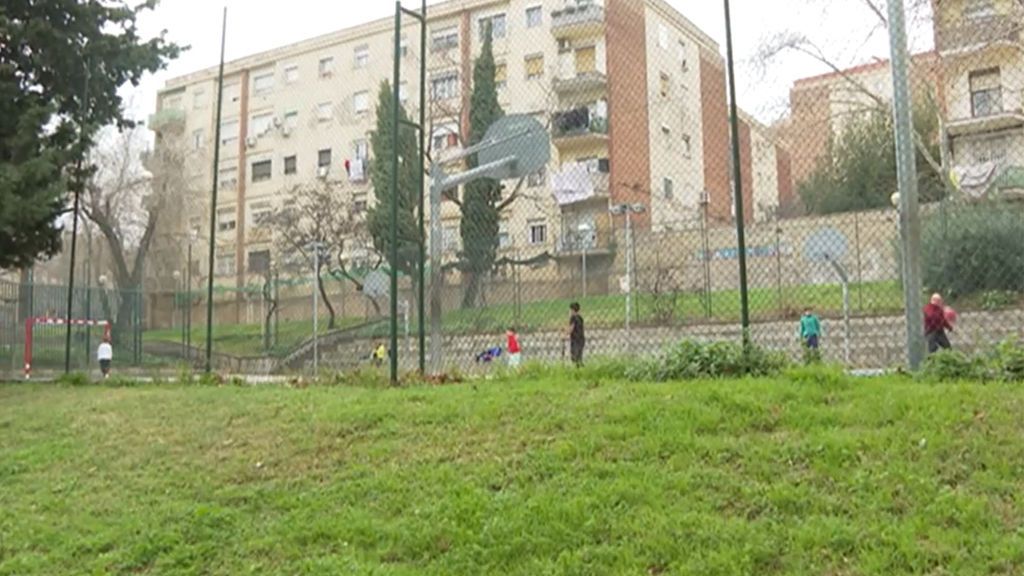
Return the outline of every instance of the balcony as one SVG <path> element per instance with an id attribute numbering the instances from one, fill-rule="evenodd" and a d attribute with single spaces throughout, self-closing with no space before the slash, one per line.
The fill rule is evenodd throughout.
<path id="1" fill-rule="evenodd" d="M 156 132 L 162 132 L 172 130 L 183 130 L 185 125 L 185 111 L 177 108 L 167 108 L 150 115 L 147 123 L 150 129 Z"/>
<path id="2" fill-rule="evenodd" d="M 605 12 L 603 7 L 593 2 L 578 1 L 575 3 L 571 3 L 563 9 L 553 11 L 551 15 L 552 26 L 552 33 L 559 39 L 579 38 L 597 35 L 603 31 L 605 20 Z"/>
<path id="3" fill-rule="evenodd" d="M 552 129 L 553 142 L 558 146 L 586 145 L 607 142 L 608 138 L 608 121 L 606 116 L 593 113 L 588 107 L 582 107 L 574 110 L 557 113 L 553 116 Z"/>
<path id="4" fill-rule="evenodd" d="M 607 89 L 608 81 L 606 74 L 596 71 L 576 73 L 575 75 L 568 74 L 554 78 L 553 86 L 555 93 L 562 97 L 569 95 Z"/>
<path id="5" fill-rule="evenodd" d="M 584 251 L 588 257 L 608 257 L 613 255 L 615 251 L 614 235 L 609 228 L 599 228 L 588 233 L 568 230 L 558 240 L 555 247 L 555 257 L 560 258 L 573 258 L 582 256 Z"/>
<path id="6" fill-rule="evenodd" d="M 1021 21 L 1024 16 L 1024 11 L 1016 9 L 1013 15 L 995 15 L 964 19 L 960 25 L 939 27 L 936 36 L 937 49 L 943 57 L 949 57 L 974 52 L 989 46 L 998 45 L 1014 45 L 1019 44 L 1021 37 Z"/>
<path id="7" fill-rule="evenodd" d="M 553 172 L 551 176 L 551 185 L 553 194 L 557 203 L 565 213 L 570 213 L 588 204 L 600 203 L 605 208 L 609 197 L 610 183 L 607 158 L 579 163 L 571 163 L 563 166 L 561 171 Z"/>

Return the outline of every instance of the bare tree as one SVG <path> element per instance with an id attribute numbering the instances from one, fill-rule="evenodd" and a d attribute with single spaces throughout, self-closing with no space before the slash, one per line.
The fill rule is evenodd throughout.
<path id="1" fill-rule="evenodd" d="M 154 152 L 149 152 L 144 130 L 137 128 L 113 133 L 90 153 L 90 162 L 93 166 L 92 175 L 86 185 L 83 198 L 83 213 L 103 236 L 110 253 L 112 279 L 120 295 L 114 320 L 116 338 L 123 338 L 141 286 L 146 261 L 159 222 L 172 194 L 181 192 L 185 185 L 184 156 L 179 148 L 169 145 L 160 147 Z"/>
<path id="2" fill-rule="evenodd" d="M 292 264 L 300 263 L 308 271 L 317 260 L 314 247 L 319 246 L 321 267 L 317 272 L 317 287 L 329 314 L 328 330 L 336 327 L 336 310 L 326 290 L 324 272 L 337 279 L 350 282 L 362 293 L 363 284 L 354 269 L 358 267 L 379 268 L 383 258 L 372 249 L 373 243 L 363 214 L 356 212 L 355 207 L 344 199 L 345 192 L 337 181 L 318 180 L 295 186 L 281 195 L 291 200 L 276 210 L 269 220 L 274 232 L 276 250 L 284 261 L 291 260 Z M 377 313 L 380 313 L 379 303 L 370 299 Z"/>

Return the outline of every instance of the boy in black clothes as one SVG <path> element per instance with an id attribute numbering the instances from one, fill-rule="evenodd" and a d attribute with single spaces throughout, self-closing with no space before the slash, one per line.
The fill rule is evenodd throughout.
<path id="1" fill-rule="evenodd" d="M 571 314 L 570 318 L 568 336 L 570 344 L 571 361 L 577 366 L 582 366 L 583 362 L 583 355 L 585 344 L 584 320 L 580 313 L 580 304 L 575 302 L 570 305 Z"/>

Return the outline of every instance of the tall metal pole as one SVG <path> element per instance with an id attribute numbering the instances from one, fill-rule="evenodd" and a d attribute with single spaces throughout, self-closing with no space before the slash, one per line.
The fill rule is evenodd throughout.
<path id="1" fill-rule="evenodd" d="M 212 369 L 212 346 L 213 300 L 215 264 L 216 253 L 217 205 L 219 178 L 219 165 L 221 141 L 221 127 L 223 92 L 224 64 L 226 37 L 226 28 L 227 6 L 223 8 L 222 27 L 222 37 L 218 78 L 218 89 L 215 128 L 214 154 L 212 170 L 212 193 L 210 211 L 210 230 L 207 293 L 205 370 L 208 374 Z"/>
<path id="2" fill-rule="evenodd" d="M 627 345 L 631 347 L 631 340 L 630 336 L 632 309 L 632 294 L 633 286 L 632 276 L 633 260 L 631 215 L 632 207 L 627 204 L 625 212 L 626 236 L 626 300 L 625 327 L 627 339 Z"/>
<path id="3" fill-rule="evenodd" d="M 419 200 L 419 229 L 420 247 L 418 303 L 418 310 L 419 328 L 418 332 L 419 348 L 419 370 L 421 374 L 425 374 L 426 364 L 425 285 L 426 243 L 425 208 L 424 192 L 426 145 L 426 55 L 427 29 L 426 25 L 427 11 L 426 0 L 422 0 L 421 11 L 422 20 L 420 24 L 420 104 L 419 127 L 420 143 L 419 150 L 419 180 L 417 189 Z"/>
<path id="4" fill-rule="evenodd" d="M 897 173 L 900 204 L 900 231 L 906 330 L 907 361 L 911 370 L 918 369 L 923 359 L 921 288 L 921 232 L 918 205 L 918 197 L 908 65 L 907 43 L 904 4 L 903 0 L 888 0 L 889 32 L 894 93 L 893 102 L 893 113 L 896 142 Z"/>
<path id="5" fill-rule="evenodd" d="M 587 248 L 585 240 L 581 246 L 582 251 L 581 256 L 582 260 L 581 265 L 582 287 L 582 298 L 586 299 L 587 295 Z"/>
<path id="6" fill-rule="evenodd" d="M 402 8 L 400 1 L 396 1 L 395 6 L 394 33 L 392 103 L 393 109 L 392 135 L 390 227 L 391 242 L 389 258 L 390 272 L 390 382 L 396 385 L 398 378 L 398 272 L 397 266 L 398 258 L 398 196 L 399 192 L 398 179 L 399 164 L 398 151 L 400 133 L 399 110 L 401 105 L 400 94 L 400 44 Z"/>
<path id="7" fill-rule="evenodd" d="M 443 173 L 440 166 L 435 163 L 431 168 L 430 207 L 430 251 L 431 273 L 430 310 L 430 374 L 435 375 L 440 373 L 443 364 L 442 327 L 442 314 L 443 310 L 442 291 L 443 278 L 442 257 L 442 240 L 441 207 L 442 199 L 441 180 Z"/>
<path id="8" fill-rule="evenodd" d="M 186 273 L 187 301 L 185 321 L 186 325 L 186 359 L 191 362 L 191 334 L 192 312 L 192 299 L 191 295 L 192 283 L 192 263 L 193 259 L 192 248 L 192 239 L 190 238 L 187 246 L 188 258 Z"/>
<path id="9" fill-rule="evenodd" d="M 732 167 L 739 268 L 741 316 L 742 335 L 744 346 L 749 345 L 749 330 L 750 324 L 746 253 L 745 228 L 743 199 L 738 117 L 738 108 L 734 69 L 734 61 L 730 7 L 730 0 L 724 0 L 727 54 L 727 67 L 730 109 L 730 126 L 732 145 Z"/>
<path id="10" fill-rule="evenodd" d="M 81 190 L 84 186 L 84 180 L 82 175 L 85 152 L 86 137 L 85 126 L 89 95 L 90 72 L 86 64 L 84 71 L 84 83 L 81 102 L 79 108 L 79 144 L 80 148 L 75 170 L 75 185 L 73 205 L 73 222 L 70 255 L 69 272 L 65 318 L 66 331 L 65 346 L 65 374 L 70 373 L 71 367 L 72 313 L 75 279 L 75 271 Z"/>

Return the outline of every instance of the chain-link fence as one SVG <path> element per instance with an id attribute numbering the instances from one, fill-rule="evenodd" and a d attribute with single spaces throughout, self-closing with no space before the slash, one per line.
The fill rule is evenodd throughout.
<path id="1" fill-rule="evenodd" d="M 391 21 L 378 21 L 226 63 L 221 99 L 216 68 L 167 81 L 148 124 L 157 142 L 144 156 L 149 196 L 133 205 L 134 234 L 108 234 L 102 199 L 126 193 L 98 174 L 86 232 L 107 238 L 98 263 L 110 285 L 76 292 L 74 317 L 97 319 L 104 295 L 117 300 L 101 313 L 121 332 L 130 325 L 133 361 L 205 363 L 207 304 L 211 304 L 213 368 L 248 373 L 363 368 L 385 363 L 390 345 L 390 276 L 398 275 L 398 353 L 403 371 L 417 369 L 422 325 L 428 366 L 486 370 L 509 354 L 509 330 L 516 332 L 524 360 L 568 362 L 572 357 L 570 304 L 579 303 L 589 356 L 650 354 L 681 338 L 743 339 L 741 292 L 746 292 L 752 342 L 799 357 L 812 339 L 827 359 L 858 368 L 889 368 L 907 359 L 893 93 L 886 5 L 882 2 L 733 1 L 733 25 L 738 32 L 736 138 L 732 134 L 720 10 L 667 0 L 470 1 L 431 3 L 424 46 L 416 19 L 407 15 L 396 40 Z M 909 60 L 919 210 L 922 300 L 937 292 L 960 313 L 950 337 L 956 348 L 981 349 L 1018 332 L 1024 263 L 1024 54 L 1020 39 L 1024 8 L 1017 0 L 964 0 L 947 2 L 907 1 Z M 494 160 L 472 147 L 489 143 L 496 120 L 512 114 L 532 118 L 543 130 L 551 159 L 533 172 L 491 170 L 431 197 L 432 186 Z M 64 316 L 59 288 L 29 290 L 4 284 L 2 349 L 13 358 L 20 354 L 24 313 Z M 737 216 L 742 210 L 747 286 L 741 284 Z M 425 172 L 419 170 L 421 90 L 424 94 Z M 93 338 L 83 331 L 74 355 L 84 361 Z M 112 167 L 139 154 L 97 156 Z M 397 111 L 392 83 L 396 51 L 400 73 Z M 213 301 L 206 301 L 212 268 Z"/>

